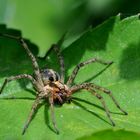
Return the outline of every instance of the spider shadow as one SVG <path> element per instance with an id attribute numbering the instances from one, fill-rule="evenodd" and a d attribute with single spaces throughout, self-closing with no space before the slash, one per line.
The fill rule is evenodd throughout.
<path id="1" fill-rule="evenodd" d="M 94 53 L 97 52 L 102 51 L 106 51 L 106 43 L 108 39 L 108 37 L 110 33 L 114 27 L 115 18 L 111 18 L 110 20 L 102 25 L 104 28 L 97 28 L 83 34 L 79 39 L 74 42 L 68 47 L 62 51 L 62 54 L 64 57 L 66 69 L 66 80 L 68 79 L 69 75 L 68 76 L 68 71 L 71 67 L 75 66 L 80 63 L 81 59 L 82 60 L 85 53 L 85 52 L 90 51 L 92 53 L 94 58 Z M 101 33 L 102 34 L 104 34 L 100 40 L 100 42 L 96 42 L 95 39 L 100 38 Z M 92 58 L 87 56 L 87 60 Z"/>
<path id="2" fill-rule="evenodd" d="M 23 47 L 22 46 L 22 45 L 18 43 L 18 41 L 4 37 L 1 36 L 0 39 L 0 65 L 0 77 L 8 77 L 17 75 L 26 73 L 29 74 L 31 73 L 32 75 L 33 71 L 32 64 L 30 58 Z M 9 35 L 18 36 L 22 36 L 21 31 L 19 30 L 8 28 L 7 28 L 5 24 L 0 24 L 0 33 L 11 34 Z M 29 41 L 29 39 L 24 38 L 25 42 L 27 43 L 29 48 L 34 55 L 37 56 L 38 52 L 38 46 L 33 43 Z M 21 88 L 27 90 L 27 91 L 30 90 L 25 87 L 29 84 L 29 80 L 23 79 L 19 80 L 17 80 Z M 33 91 L 32 94 L 34 95 Z M 12 67 L 12 71 L 11 69 Z"/>
<path id="3" fill-rule="evenodd" d="M 35 110 L 30 123 L 34 120 L 36 115 L 41 107 L 44 105 L 44 101 L 43 101 L 37 106 L 36 110 Z M 30 113 L 30 112 L 29 111 L 29 113 Z M 30 124 L 29 123 L 29 125 L 30 125 Z"/>
<path id="4" fill-rule="evenodd" d="M 49 114 L 48 110 L 49 112 L 49 106 L 48 102 L 45 102 L 44 111 L 44 119 L 47 126 L 52 132 L 56 133 L 56 132 L 52 127 L 50 124 Z"/>
<path id="5" fill-rule="evenodd" d="M 22 80 L 24 81 L 19 81 L 20 83 L 21 88 L 35 96 L 37 95 L 35 89 L 32 85 L 32 88 L 34 88 L 34 90 L 27 88 L 27 84 L 30 82 L 26 79 Z"/>
<path id="6" fill-rule="evenodd" d="M 104 119 L 94 112 L 89 110 L 78 102 L 77 101 L 85 102 L 86 103 L 94 106 L 102 110 L 105 110 L 103 108 L 95 104 L 89 102 L 85 100 L 84 100 L 74 97 L 73 96 L 71 102 L 78 106 L 79 106 L 83 109 L 97 117 L 107 123 L 112 126 L 111 123 L 110 123 Z M 49 111 L 49 107 L 48 104 L 45 103 L 44 114 L 44 116 L 45 122 L 48 127 L 52 132 L 57 133 L 55 131 L 49 123 L 50 123 L 48 109 Z"/>
<path id="7" fill-rule="evenodd" d="M 72 101 L 73 99 L 77 101 L 83 102 L 96 107 L 101 110 L 105 111 L 105 109 L 104 108 L 100 106 L 90 102 L 86 100 L 75 97 L 72 97 Z M 108 111 L 112 114 L 124 115 L 124 113 L 118 112 Z"/>
<path id="8" fill-rule="evenodd" d="M 100 71 L 95 75 L 88 79 L 83 82 L 89 82 L 96 78 L 103 73 L 106 69 L 110 67 L 113 63 L 112 63 L 108 65 Z"/>
<path id="9" fill-rule="evenodd" d="M 15 100 L 29 100 L 34 101 L 35 99 L 36 98 L 26 97 L 16 97 L 12 96 L 14 97 L 4 97 L 2 98 L 1 96 L 0 100 L 12 100 L 10 99 Z M 42 101 L 37 107 L 31 119 L 31 122 L 30 123 L 33 121 L 39 109 L 44 105 L 44 101 Z M 29 111 L 29 113 L 30 113 L 30 112 Z M 30 124 L 29 123 L 29 125 L 30 125 Z"/>
<path id="10" fill-rule="evenodd" d="M 50 123 L 49 116 L 49 111 L 48 113 L 49 109 L 49 105 L 46 103 L 45 102 L 44 111 L 44 119 L 47 126 L 51 131 L 55 132 L 49 123 Z"/>
<path id="11" fill-rule="evenodd" d="M 112 126 L 111 123 L 110 123 L 101 117 L 96 113 L 87 109 L 87 108 L 78 102 L 73 100 L 72 102 L 76 105 L 80 107 L 84 110 L 90 113 L 101 120 L 108 124 Z"/>
<path id="12" fill-rule="evenodd" d="M 20 97 L 10 96 L 8 97 L 0 97 L 0 100 L 35 100 L 35 98 L 29 97 Z"/>
<path id="13" fill-rule="evenodd" d="M 72 103 L 73 103 L 78 106 L 85 110 L 86 111 L 90 113 L 103 121 L 112 126 L 113 125 L 101 117 L 96 113 L 87 109 L 86 107 L 79 103 L 80 102 L 78 101 L 83 102 L 96 107 L 100 109 L 101 110 L 105 111 L 105 109 L 104 108 L 100 106 L 90 102 L 86 100 L 81 99 L 76 97 L 72 97 L 72 101 L 71 99 Z M 35 117 L 39 109 L 44 105 L 44 119 L 47 126 L 52 132 L 56 133 L 56 132 L 52 127 L 50 124 L 49 113 L 48 114 L 49 106 L 48 102 L 45 102 L 43 99 L 42 103 L 40 103 L 34 113 L 31 121 L 33 121 L 33 120 Z M 31 101 L 35 100 L 35 98 L 27 97 L 17 97 L 11 96 L 13 97 L 1 97 L 0 100 L 12 100 L 10 99 L 15 100 L 33 100 Z M 120 113 L 112 112 L 109 113 L 123 115 L 125 114 Z M 57 105 L 57 107 L 60 107 L 60 105 Z"/>
<path id="14" fill-rule="evenodd" d="M 69 76 L 68 74 L 68 70 L 72 67 L 78 65 L 81 60 L 83 57 L 85 53 L 85 52 L 90 50 L 94 54 L 94 52 L 99 51 L 106 51 L 106 43 L 108 39 L 108 37 L 110 33 L 114 26 L 115 18 L 113 18 L 108 22 L 103 24 L 104 28 L 101 29 L 99 28 L 96 29 L 95 32 L 90 31 L 83 34 L 79 39 L 75 41 L 66 48 L 62 50 L 61 47 L 63 46 L 63 42 L 59 47 L 63 57 L 64 57 L 66 71 L 65 74 L 65 79 L 67 80 Z M 47 60 L 47 65 L 49 68 L 53 68 L 55 70 L 59 71 L 59 68 L 56 62 L 58 62 L 57 57 L 53 50 L 51 49 L 45 54 L 49 54 L 49 58 L 47 59 L 46 57 L 47 55 L 41 58 L 46 58 Z M 93 38 L 96 37 L 94 38 L 100 37 L 101 34 L 104 34 L 104 36 L 102 36 L 102 38 L 98 44 Z M 86 59 L 92 59 L 90 58 L 92 57 L 88 58 Z M 92 56 L 94 57 L 94 55 Z"/>
<path id="15" fill-rule="evenodd" d="M 75 97 L 72 97 L 72 102 L 76 105 L 82 108 L 86 111 L 92 114 L 105 122 L 111 125 L 112 127 L 112 124 L 108 122 L 101 117 L 97 114 L 94 112 L 87 109 L 86 107 L 79 103 L 80 102 L 82 102 L 93 106 L 99 109 L 104 111 L 105 113 L 105 109 L 102 107 L 96 104 L 90 102 L 86 100 Z M 111 114 L 124 115 L 124 114 L 119 112 L 115 112 L 109 111 Z"/>
<path id="16" fill-rule="evenodd" d="M 55 133 L 56 133 L 54 129 L 53 129 L 49 123 L 50 123 L 48 109 L 49 111 L 49 104 L 47 102 L 43 101 L 41 102 L 43 103 L 39 104 L 39 105 L 35 111 L 34 115 L 33 116 L 31 122 L 35 117 L 35 116 L 40 108 L 44 105 L 44 117 L 45 123 L 50 130 Z M 35 99 L 36 98 L 28 97 L 18 97 L 12 96 L 10 97 L 0 97 L 0 100 L 27 100 L 34 101 Z"/>

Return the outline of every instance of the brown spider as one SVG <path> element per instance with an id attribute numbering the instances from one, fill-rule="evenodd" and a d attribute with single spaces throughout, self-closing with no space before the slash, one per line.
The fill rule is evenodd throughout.
<path id="1" fill-rule="evenodd" d="M 65 85 L 64 80 L 64 71 L 65 73 L 64 62 L 62 55 L 61 57 L 60 51 L 57 44 L 52 45 L 52 47 L 57 54 L 60 63 L 61 69 L 60 67 L 60 72 L 61 70 L 60 77 L 58 73 L 51 69 L 46 69 L 40 70 L 37 62 L 36 59 L 32 53 L 29 49 L 26 43 L 23 38 L 10 35 L 6 34 L 0 34 L 0 36 L 6 37 L 17 40 L 23 46 L 30 58 L 32 62 L 34 74 L 34 76 L 32 76 L 28 74 L 21 74 L 16 76 L 12 76 L 8 78 L 6 78 L 0 90 L 0 95 L 8 82 L 19 79 L 25 78 L 31 81 L 37 93 L 36 98 L 33 104 L 27 120 L 25 124 L 23 129 L 22 134 L 24 134 L 30 123 L 35 112 L 37 108 L 40 103 L 41 99 L 48 99 L 49 101 L 53 126 L 57 134 L 59 133 L 58 129 L 57 128 L 54 113 L 54 104 L 57 100 L 60 104 L 63 104 L 68 101 L 69 101 L 71 96 L 76 92 L 82 89 L 85 89 L 90 92 L 100 100 L 106 112 L 107 116 L 111 122 L 114 127 L 116 125 L 115 124 L 111 118 L 110 113 L 108 109 L 102 96 L 95 91 L 97 90 L 102 91 L 102 92 L 107 94 L 110 96 L 117 107 L 119 109 L 126 115 L 127 115 L 127 111 L 126 113 L 119 105 L 114 97 L 110 91 L 93 83 L 89 83 L 87 82 L 80 84 L 72 86 L 71 85 L 75 78 L 80 68 L 90 63 L 97 62 L 105 65 L 109 65 L 113 63 L 111 62 L 104 62 L 101 60 L 94 58 L 91 59 L 87 61 L 81 63 L 76 66 L 71 75 L 70 75 Z"/>

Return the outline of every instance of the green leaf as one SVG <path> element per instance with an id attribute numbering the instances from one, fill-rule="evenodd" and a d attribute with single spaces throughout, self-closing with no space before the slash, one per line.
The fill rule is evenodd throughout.
<path id="1" fill-rule="evenodd" d="M 134 14 L 139 12 L 139 2 L 132 2 L 117 0 L 119 1 L 109 0 L 76 0 L 78 1 L 72 0 L 62 0 L 56 1 L 58 0 L 36 1 L 32 0 L 28 1 L 28 3 L 25 8 L 25 0 L 0 0 L 0 23 L 4 23 L 10 28 L 15 28 L 23 31 L 22 32 L 23 36 L 29 39 L 39 46 L 39 54 L 37 55 L 43 56 L 50 47 L 52 43 L 57 42 L 61 36 L 65 31 L 68 31 L 65 42 L 64 41 L 63 47 L 66 47 L 79 37 L 85 30 L 91 26 L 95 26 L 97 25 L 109 17 L 119 12 L 126 13 Z"/>
<path id="2" fill-rule="evenodd" d="M 138 133 L 140 130 L 140 121 L 139 116 L 140 112 L 139 105 L 140 93 L 139 95 L 140 83 L 140 43 L 140 34 L 139 30 L 140 26 L 139 16 L 134 16 L 121 20 L 119 16 L 115 17 L 111 18 L 96 28 L 90 30 L 70 46 L 62 52 L 65 59 L 66 73 L 66 80 L 69 76 L 76 64 L 94 57 L 99 58 L 105 61 L 115 61 L 112 65 L 105 70 L 103 70 L 107 67 L 100 64 L 91 64 L 81 69 L 78 74 L 74 82 L 77 84 L 86 81 L 95 83 L 112 91 L 116 99 L 119 103 L 121 107 L 127 111 L 129 115 L 122 115 L 109 97 L 103 93 L 99 92 L 104 98 L 108 107 L 111 112 L 111 116 L 117 126 L 112 127 L 107 117 L 105 112 L 102 108 L 100 101 L 89 93 L 85 91 L 78 92 L 74 95 L 75 99 L 71 104 L 65 104 L 61 107 L 57 106 L 55 108 L 55 114 L 58 127 L 60 131 L 60 135 L 55 134 L 52 130 L 53 129 L 49 110 L 47 104 L 40 107 L 24 136 L 21 135 L 21 133 L 23 126 L 35 97 L 28 90 L 34 91 L 29 82 L 23 80 L 9 83 L 0 97 L 7 97 L 12 96 L 25 99 L 5 100 L 0 99 L 0 118 L 1 122 L 0 133 L 0 139 L 6 140 L 7 139 L 24 139 L 28 140 L 37 139 L 64 139 L 68 140 L 80 138 L 86 135 L 90 135 L 96 132 L 108 129 L 116 130 L 123 129 Z M 32 73 L 31 63 L 28 57 L 24 56 L 25 52 L 16 42 L 11 40 L 2 38 L 0 41 L 0 87 L 5 77 L 22 73 Z M 54 58 L 54 53 L 50 59 L 44 64 L 58 70 L 58 63 Z M 37 55 L 37 51 L 33 53 Z M 114 135 L 110 131 L 110 135 Z M 48 63 L 52 61 L 52 64 Z"/>
<path id="3" fill-rule="evenodd" d="M 22 33 L 24 37 L 28 38 L 32 41 L 37 45 L 40 46 L 39 51 L 39 55 L 44 55 L 47 49 L 48 50 L 52 44 L 53 43 L 57 42 L 61 36 L 66 30 L 70 31 L 68 36 L 70 37 L 74 35 L 75 36 L 79 36 L 85 27 L 87 23 L 86 23 L 89 17 L 90 17 L 89 12 L 89 6 L 86 5 L 90 2 L 89 1 L 81 0 L 77 0 L 75 3 L 75 0 L 70 0 L 66 1 L 62 0 L 56 1 L 58 0 L 37 1 L 32 0 L 28 1 L 28 3 L 25 8 L 25 1 L 23 0 L 13 0 L 15 1 L 7 0 L 0 0 L 1 5 L 0 6 L 0 23 L 5 23 L 8 27 L 22 30 Z M 67 41 L 67 42 L 70 42 L 65 44 L 67 44 L 73 41 Z M 74 39 L 69 39 L 72 40 Z"/>
<path id="4" fill-rule="evenodd" d="M 127 140 L 130 140 L 135 139 L 133 140 L 138 140 L 140 139 L 140 135 L 136 133 L 128 131 L 122 130 L 115 131 L 111 130 L 105 130 L 103 131 L 102 131 L 95 133 L 90 136 L 86 136 L 82 138 L 76 139 L 79 140 L 102 140 L 100 139 L 109 140 L 125 140 L 123 139 Z"/>
<path id="5" fill-rule="evenodd" d="M 20 1 L 16 0 L 15 1 L 7 0 L 6 1 L 0 0 L 1 4 L 0 9 L 0 22 L 2 23 L 6 23 L 8 27 L 14 28 L 22 30 L 22 33 L 25 38 L 25 36 L 27 37 L 39 46 L 40 46 L 40 55 L 44 55 L 46 50 L 48 50 L 52 44 L 52 43 L 57 42 L 57 41 L 60 37 L 66 30 L 67 29 L 63 26 L 67 24 L 62 22 L 63 20 L 64 22 L 63 17 L 64 19 L 66 15 L 67 17 L 67 12 L 65 12 L 69 4 L 72 5 L 74 4 L 73 1 L 69 1 L 64 3 L 63 0 L 61 0 L 58 2 L 54 0 L 42 1 L 43 2 L 38 1 L 30 0 L 26 6 L 26 9 L 25 6 L 25 1 L 23 0 Z"/>

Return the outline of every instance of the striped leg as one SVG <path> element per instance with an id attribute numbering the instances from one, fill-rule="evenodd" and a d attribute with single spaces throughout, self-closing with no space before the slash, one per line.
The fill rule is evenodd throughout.
<path id="1" fill-rule="evenodd" d="M 25 78 L 30 80 L 34 86 L 36 86 L 36 82 L 34 78 L 30 75 L 26 74 L 20 74 L 22 75 L 12 76 L 10 77 L 5 79 L 5 80 L 0 90 L 0 94 L 1 94 L 7 83 L 11 81 Z"/>
<path id="2" fill-rule="evenodd" d="M 94 88 L 95 89 L 99 90 L 105 93 L 110 96 L 110 97 L 113 101 L 117 108 L 121 111 L 126 115 L 129 114 L 127 112 L 122 109 L 114 97 L 111 91 L 102 87 L 95 85 L 91 83 L 90 82 L 90 86 Z"/>
<path id="3" fill-rule="evenodd" d="M 103 108 L 104 108 L 107 115 L 107 116 L 112 124 L 114 127 L 115 125 L 115 124 L 112 119 L 110 115 L 109 111 L 106 105 L 105 101 L 101 95 L 96 93 L 94 90 L 91 90 L 92 94 L 96 96 L 101 102 L 103 106 Z"/>
<path id="4" fill-rule="evenodd" d="M 59 60 L 60 66 L 60 70 L 61 74 L 60 72 L 61 82 L 64 82 L 64 77 L 65 69 L 63 56 L 61 54 L 59 48 L 57 44 L 54 44 L 53 46 L 54 50 L 56 53 Z"/>
<path id="5" fill-rule="evenodd" d="M 56 125 L 56 122 L 54 112 L 54 107 L 53 96 L 50 96 L 49 99 L 50 107 L 52 120 L 53 125 L 57 134 L 59 134 L 59 131 Z"/>
<path id="6" fill-rule="evenodd" d="M 98 98 L 103 106 L 104 109 L 107 115 L 107 116 L 109 119 L 112 125 L 115 126 L 115 124 L 112 119 L 110 115 L 109 111 L 106 105 L 105 101 L 101 95 L 95 92 L 95 90 L 91 89 L 93 88 L 85 84 L 80 84 L 82 85 L 78 85 L 71 88 L 71 94 L 75 93 L 77 91 L 82 89 L 86 89 L 88 91 L 92 93 L 92 95 L 93 95 Z"/>
<path id="7" fill-rule="evenodd" d="M 52 50 L 52 48 L 55 52 L 58 58 L 60 65 L 60 73 L 61 81 L 63 84 L 65 77 L 64 78 L 65 69 L 64 60 L 62 54 L 61 56 L 60 47 L 64 41 L 64 40 L 66 33 L 60 38 L 60 39 L 57 43 L 52 45 L 43 58 L 38 57 L 41 59 L 46 59 L 46 58 Z"/>
<path id="8" fill-rule="evenodd" d="M 89 60 L 81 63 L 76 66 L 69 78 L 67 82 L 67 85 L 70 85 L 74 80 L 80 68 L 85 66 L 91 63 L 97 62 L 101 64 L 108 65 L 112 64 L 114 62 L 110 61 L 112 62 L 105 62 L 96 58 L 93 58 Z"/>
<path id="9" fill-rule="evenodd" d="M 22 133 L 22 135 L 24 135 L 29 125 L 32 120 L 35 113 L 38 107 L 41 102 L 40 103 L 41 99 L 38 97 L 37 97 L 33 104 L 30 112 L 27 120 L 24 126 Z"/>
<path id="10" fill-rule="evenodd" d="M 60 65 L 60 69 L 61 73 L 60 74 L 61 78 L 61 82 L 64 83 L 65 77 L 64 78 L 65 72 L 65 68 L 63 55 L 62 57 L 59 46 L 62 46 L 62 42 L 63 43 L 67 32 L 65 32 L 57 43 L 58 44 L 54 45 L 54 50 L 56 53 L 59 60 Z"/>
<path id="11" fill-rule="evenodd" d="M 118 109 L 124 113 L 125 115 L 129 114 L 121 108 L 119 104 L 114 97 L 111 91 L 108 90 L 104 88 L 99 86 L 92 83 L 84 83 L 82 84 L 73 86 L 71 89 L 72 92 L 70 93 L 72 94 L 74 92 L 83 88 L 87 88 L 88 90 L 88 88 L 94 90 L 94 89 L 99 90 L 109 95 Z"/>
<path id="12" fill-rule="evenodd" d="M 20 43 L 24 48 L 26 51 L 32 62 L 32 63 L 34 70 L 35 77 L 38 82 L 42 85 L 43 85 L 43 82 L 42 82 L 39 68 L 38 64 L 36 60 L 36 59 L 32 53 L 29 49 L 28 46 L 22 37 L 16 37 L 11 35 L 5 34 L 0 34 L 0 36 L 7 37 L 13 39 L 14 39 L 20 42 Z"/>

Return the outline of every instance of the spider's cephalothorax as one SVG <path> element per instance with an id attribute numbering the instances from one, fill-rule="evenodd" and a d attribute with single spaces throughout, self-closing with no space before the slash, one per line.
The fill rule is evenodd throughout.
<path id="1" fill-rule="evenodd" d="M 111 118 L 110 113 L 103 98 L 101 94 L 98 93 L 98 91 L 101 91 L 106 94 L 110 96 L 117 107 L 119 109 L 126 115 L 127 113 L 121 108 L 112 94 L 112 92 L 104 88 L 94 84 L 95 83 L 90 83 L 86 82 L 81 84 L 76 85 L 72 85 L 73 82 L 80 68 L 85 66 L 88 64 L 96 62 L 102 64 L 109 66 L 113 62 L 105 62 L 99 59 L 95 58 L 93 58 L 87 61 L 81 63 L 76 66 L 72 73 L 69 77 L 67 82 L 65 84 L 64 81 L 65 77 L 64 76 L 65 69 L 64 68 L 64 61 L 59 50 L 59 48 L 57 44 L 52 45 L 52 47 L 56 53 L 58 57 L 60 64 L 60 77 L 58 73 L 51 69 L 46 69 L 40 70 L 37 62 L 36 59 L 32 53 L 29 49 L 26 43 L 23 38 L 5 34 L 0 34 L 0 36 L 6 37 L 17 40 L 24 48 L 32 61 L 33 69 L 34 76 L 27 74 L 21 74 L 16 76 L 12 76 L 8 78 L 6 78 L 0 90 L 0 94 L 1 94 L 6 84 L 11 81 L 14 80 L 25 78 L 31 81 L 33 85 L 33 86 L 36 90 L 36 98 L 33 104 L 29 115 L 23 130 L 22 134 L 24 134 L 30 123 L 35 112 L 35 111 L 40 103 L 40 101 L 44 100 L 49 101 L 52 119 L 52 122 L 56 132 L 59 133 L 58 129 L 57 128 L 55 119 L 54 114 L 54 104 L 55 102 L 59 102 L 61 104 L 65 103 L 67 101 L 71 98 L 73 94 L 82 89 L 84 89 L 90 92 L 101 101 L 102 104 L 107 115 L 113 126 L 115 126 L 115 124 Z M 61 41 L 62 43 L 62 38 Z"/>
<path id="2" fill-rule="evenodd" d="M 41 70 L 41 77 L 44 85 L 44 89 L 49 91 L 47 92 L 50 93 L 53 95 L 54 102 L 61 104 L 65 103 L 67 100 L 67 96 L 69 93 L 68 86 L 61 82 L 60 75 L 58 73 L 51 69 L 45 69 Z"/>

